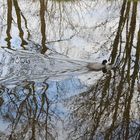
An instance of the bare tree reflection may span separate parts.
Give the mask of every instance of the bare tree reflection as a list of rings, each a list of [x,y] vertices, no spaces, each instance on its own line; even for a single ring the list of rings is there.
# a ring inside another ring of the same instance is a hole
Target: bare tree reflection
[[[14,10],[13,12],[13,6],[15,9],[16,14],[17,18],[16,16],[17,20],[17,24],[19,31],[19,36],[21,40],[21,48],[22,46],[25,50],[25,45],[27,45],[28,44],[26,40],[24,39],[25,35],[24,37],[24,32],[22,28],[23,28],[22,25],[22,18],[25,22],[25,26],[27,30],[28,34],[28,40],[30,36],[30,33],[27,25],[27,21],[22,12],[18,4],[18,1],[16,0],[7,0],[7,31],[6,29],[7,37],[5,39],[7,42],[7,47],[10,48],[11,48],[11,37],[12,39],[11,32],[14,25],[13,23],[15,23],[13,14]]]
[[[7,14],[7,29],[6,34],[7,32],[7,38],[5,39],[7,42],[7,47],[10,48],[11,48],[11,44],[10,39],[12,38],[10,33],[12,24],[12,0],[7,0],[7,9],[8,7]]]
[[[10,134],[7,136],[9,140],[21,139],[24,140],[24,139],[28,140],[35,140],[39,139],[44,140],[54,140],[57,135],[55,126],[49,120],[53,121],[53,114],[50,110],[51,103],[50,102],[47,96],[47,94],[48,84],[44,83],[41,84],[39,88],[34,82],[24,82],[24,83],[23,87],[19,86],[17,86],[11,90],[7,90],[7,100],[4,105],[3,105],[1,110],[1,114],[4,120],[9,122],[10,124],[9,128]]]
[[[140,44],[140,28],[138,31],[137,20],[137,1],[131,1],[123,0],[120,15],[119,25],[114,40],[110,57],[111,64],[115,64],[116,68],[105,75],[88,91],[80,94],[80,95],[70,99],[70,106],[73,111],[70,117],[70,122],[68,129],[71,131],[68,139],[81,139],[85,140],[104,139],[133,139],[140,140],[140,134],[139,130],[140,126],[139,119],[140,113],[139,98],[140,100],[139,94],[135,89],[137,86],[139,75],[139,66]],[[50,123],[50,117],[52,120],[52,113],[50,113],[50,109],[51,103],[47,95],[47,85],[43,84],[43,88],[37,91],[35,83],[29,83],[21,87],[18,86],[11,90],[6,89],[8,100],[3,100],[3,97],[0,98],[0,104],[3,109],[1,112],[2,117],[10,123],[10,133],[8,136],[9,140],[16,139],[28,139],[33,140],[41,138],[42,139],[54,139],[58,135],[55,131],[55,126]],[[57,3],[54,0],[49,6],[49,11],[48,8],[48,0],[42,0],[38,1],[40,5],[41,41],[41,53],[45,53],[47,49],[46,43],[57,42],[64,40],[65,29],[70,28],[74,33],[67,39],[70,39],[78,32],[72,21],[66,8],[62,1]],[[11,47],[10,43],[11,37],[10,33],[12,24],[12,3],[15,8],[17,19],[17,23],[21,40],[21,45],[25,50],[25,46],[27,43],[24,38],[24,31],[22,27],[22,20],[23,18],[27,29],[27,22],[21,10],[17,0],[7,0],[8,9],[7,14],[7,43],[9,48]],[[54,33],[53,40],[49,39],[48,34],[48,23],[51,23],[51,30],[55,24],[57,19],[58,28],[53,30]],[[98,26],[104,26],[108,21],[106,21]],[[30,33],[28,33],[28,38],[30,38]],[[77,13],[75,6],[74,9]]]
[[[128,1],[124,0],[122,4],[122,8],[120,14],[120,19],[118,29],[116,36],[114,40],[112,52],[110,58],[112,64],[116,64],[117,68],[112,71],[108,72],[106,76],[105,74],[88,92],[81,93],[81,95],[71,99],[70,104],[73,111],[70,115],[70,121],[69,125],[68,130],[70,130],[69,136],[73,139],[89,140],[100,139],[126,139],[124,140],[133,139],[137,140],[140,138],[140,134],[139,127],[140,129],[139,116],[139,94],[136,89],[137,87],[137,80],[139,80],[140,46],[140,28],[138,31],[138,27],[136,23],[137,11],[138,10],[137,5],[137,1]]]
[[[21,20],[21,11],[19,7],[18,2],[17,0],[13,0],[13,5],[14,5],[17,17],[17,23],[19,31],[19,35],[21,39],[21,46],[24,47],[24,45],[27,45],[27,43],[24,38],[24,32],[21,25],[22,21]]]
[[[11,37],[10,35],[13,28],[15,28],[16,27],[12,27],[17,24],[17,27],[19,31],[19,36],[21,40],[21,44],[20,44],[25,50],[25,46],[28,45],[28,41],[36,45],[40,45],[39,46],[41,50],[40,51],[43,55],[47,50],[47,44],[50,43],[58,42],[63,41],[70,40],[77,32],[73,22],[68,12],[65,2],[57,1],[39,0],[41,1],[32,1],[32,3],[36,3],[40,5],[39,12],[38,10],[38,6],[36,10],[38,11],[37,16],[39,15],[40,15],[40,19],[39,19],[38,23],[40,23],[39,28],[40,28],[41,38],[39,35],[39,40],[41,40],[41,44],[38,44],[35,39],[33,42],[34,37],[33,39],[32,36],[28,27],[29,23],[26,16],[23,16],[27,13],[24,13],[24,9],[22,9],[22,7],[19,3],[22,1],[12,0],[7,1],[7,32],[7,36],[5,40],[6,40],[9,48],[12,46],[10,46],[11,42],[10,42]],[[74,32],[67,37],[65,34],[65,30],[69,29],[67,28],[70,27]],[[16,16],[14,14],[13,7],[15,10]],[[16,24],[15,19],[16,18],[17,22]],[[28,13],[30,16],[34,16],[32,15],[31,15]],[[38,18],[36,16],[36,18],[37,20]],[[33,31],[33,33],[37,31]],[[31,25],[30,25],[31,27],[33,26]],[[27,36],[26,34],[27,31]],[[46,27],[47,25],[47,29]],[[26,40],[27,38],[27,42]]]
[[[40,44],[42,44],[42,48],[41,53],[43,54],[47,51],[46,42],[46,28],[45,15],[45,10],[47,10],[47,1],[49,0],[40,0],[40,14],[41,28],[42,39],[42,43]]]

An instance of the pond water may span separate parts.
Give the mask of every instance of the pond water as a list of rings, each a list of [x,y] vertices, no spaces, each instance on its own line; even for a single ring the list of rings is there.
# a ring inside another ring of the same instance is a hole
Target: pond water
[[[90,0],[34,0],[1,0],[0,3],[0,139],[3,140],[91,140],[116,140],[120,139],[131,140],[139,140],[140,138],[140,84],[140,74],[139,70],[140,64],[140,5],[138,0],[120,0],[116,1],[102,0],[98,0],[94,1]],[[88,69],[87,64],[97,62],[99,65],[104,60],[108,60],[107,64],[114,67],[103,73],[103,70],[96,71]]]

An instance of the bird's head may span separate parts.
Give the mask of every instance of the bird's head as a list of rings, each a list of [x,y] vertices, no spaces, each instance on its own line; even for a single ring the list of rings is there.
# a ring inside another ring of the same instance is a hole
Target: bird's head
[[[106,65],[107,61],[108,60],[103,60],[102,63],[104,65]]]

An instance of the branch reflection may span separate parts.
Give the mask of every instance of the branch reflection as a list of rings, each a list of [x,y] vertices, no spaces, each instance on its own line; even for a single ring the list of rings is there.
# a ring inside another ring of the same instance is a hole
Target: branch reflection
[[[7,0],[7,9],[8,7],[7,14],[7,28],[6,32],[7,34],[7,38],[4,39],[8,42],[7,43],[8,48],[11,48],[11,44],[10,39],[12,38],[10,33],[12,24],[12,1],[10,0],[11,1]]]
[[[124,0],[122,6],[120,13],[120,19],[118,29],[116,36],[114,40],[112,52],[110,58],[112,64],[116,65],[116,68],[112,71],[109,72],[105,75],[98,81],[96,85],[92,86],[91,89],[86,92],[81,93],[80,96],[73,97],[69,102],[70,108],[73,110],[69,117],[70,121],[68,129],[70,129],[69,137],[73,139],[81,139],[79,140],[86,139],[90,140],[97,139],[123,139],[127,140],[130,139],[134,139],[138,140],[140,138],[140,134],[139,127],[140,129],[139,116],[139,93],[137,90],[139,81],[140,45],[140,26],[138,30],[136,21],[137,13],[138,7],[137,9],[138,1],[128,1]]]
[[[46,83],[42,83],[39,85],[35,84],[37,83],[25,81],[22,87],[21,86],[17,86],[14,88],[10,90],[3,87],[4,90],[3,93],[5,92],[5,100],[3,105],[2,106],[1,111],[1,115],[4,121],[8,122],[10,124],[9,127],[9,132],[10,132],[7,136],[8,140],[21,139],[28,139],[33,140],[40,139],[44,140],[48,139],[54,139],[57,135],[54,124],[50,123],[53,119],[53,112],[49,111],[50,109],[51,103],[49,99],[47,94],[48,84]]]

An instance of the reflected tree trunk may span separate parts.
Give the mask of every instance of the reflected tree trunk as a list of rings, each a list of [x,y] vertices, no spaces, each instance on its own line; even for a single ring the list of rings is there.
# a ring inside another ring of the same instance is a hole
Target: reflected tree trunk
[[[10,132],[9,136],[6,136],[10,139],[8,140],[21,139],[25,139],[36,140],[41,138],[42,139],[50,139],[54,140],[56,136],[55,133],[55,127],[51,124],[50,119],[52,115],[53,118],[53,113],[50,113],[50,101],[47,96],[48,83],[42,83],[42,90],[37,91],[37,89],[35,83],[26,81],[23,87],[20,87],[20,91],[19,92],[19,87],[16,87],[11,90],[9,90],[7,94],[7,98],[9,99],[7,103],[5,103],[5,110],[2,111],[1,110],[1,115],[6,122],[7,120],[10,124],[9,131]],[[7,110],[9,110],[7,113],[6,109]]]
[[[42,37],[41,46],[42,44],[41,53],[43,54],[47,51],[46,40],[46,28],[45,15],[45,11],[47,8],[47,4],[46,0],[40,0],[40,14],[41,28],[41,33]]]
[[[117,32],[113,43],[113,47],[111,55],[112,59],[111,57],[111,63],[112,65],[115,61],[117,54],[119,46],[120,43],[120,47],[119,54],[121,53],[121,46],[122,36],[122,32],[124,28],[125,23],[128,17],[129,20],[129,14],[131,3],[132,2],[127,2],[127,0],[123,0],[122,8],[120,14],[120,18]]]
[[[7,47],[10,48],[11,48],[11,41],[10,43],[11,38],[12,38],[10,33],[12,24],[12,0],[7,0],[7,28],[6,32],[7,34],[7,38],[5,39],[7,42]]]
[[[13,0],[13,2],[15,9],[17,17],[17,23],[19,31],[19,35],[21,39],[21,45],[25,50],[25,46],[23,46],[29,44],[25,41],[24,36],[24,31],[23,31],[21,23],[22,23],[21,15],[21,11],[19,5],[18,6],[18,1],[17,0]]]
[[[120,14],[120,19],[118,24],[118,28],[114,39],[113,46],[110,58],[112,64],[119,62],[116,69],[113,70],[113,73],[110,71],[99,80],[96,85],[95,85],[88,91],[83,93],[74,99],[71,105],[74,109],[74,111],[71,115],[72,122],[78,125],[71,131],[70,136],[74,138],[77,134],[81,134],[79,138],[80,140],[83,135],[82,134],[86,135],[86,139],[92,140],[98,138],[99,135],[103,139],[123,139],[127,140],[131,138],[135,138],[139,137],[139,124],[135,127],[135,123],[137,120],[136,114],[133,114],[133,108],[134,110],[133,104],[135,96],[139,96],[134,89],[135,87],[136,81],[139,77],[140,49],[140,28],[139,31],[136,21],[137,20],[138,2],[136,1],[131,1],[123,0],[121,9]]]

